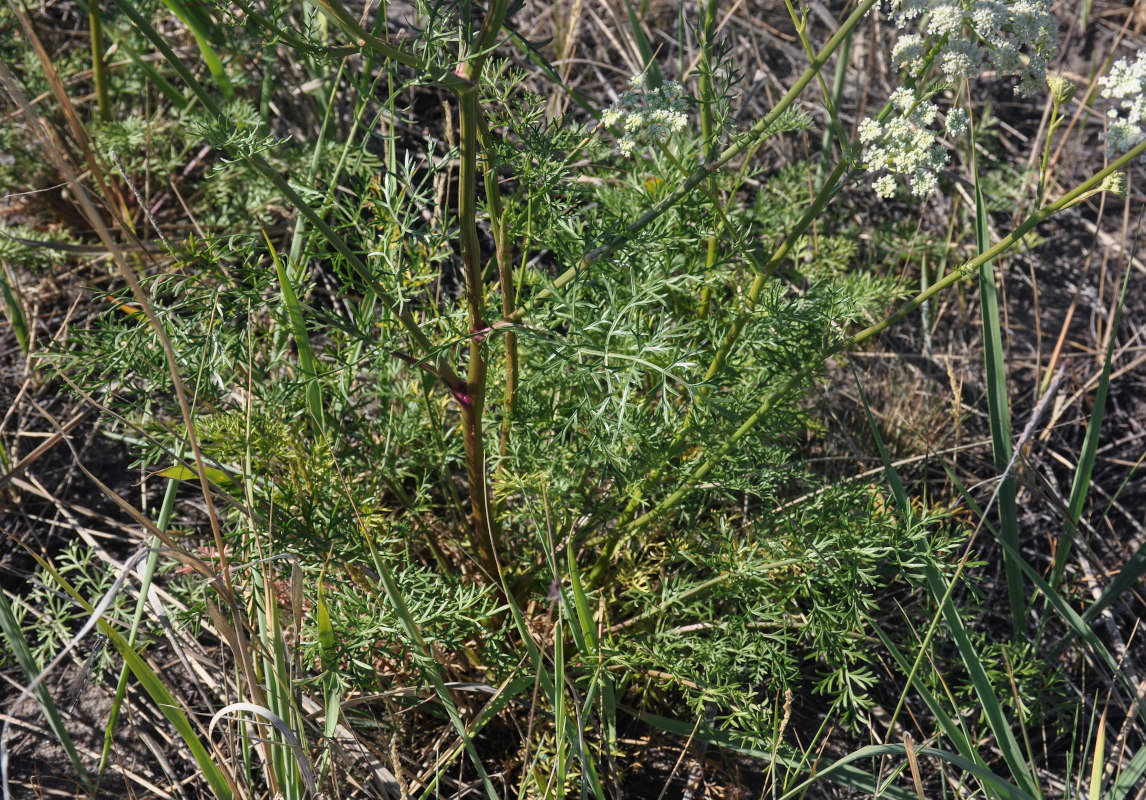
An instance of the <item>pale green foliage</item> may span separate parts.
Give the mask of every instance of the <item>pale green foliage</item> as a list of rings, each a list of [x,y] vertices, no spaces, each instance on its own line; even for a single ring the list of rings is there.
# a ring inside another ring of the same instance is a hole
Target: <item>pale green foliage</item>
[[[934,521],[906,531],[894,517],[880,512],[869,492],[861,488],[827,488],[784,514],[761,513],[750,523],[714,530],[709,524],[690,528],[658,545],[644,546],[617,577],[625,587],[624,601],[636,610],[665,609],[650,621],[646,631],[624,636],[615,643],[615,659],[636,668],[653,669],[683,694],[697,715],[713,710],[737,731],[769,731],[772,705],[760,700],[810,688],[805,679],[813,673],[815,691],[824,695],[852,722],[871,704],[873,651],[865,642],[868,619],[880,609],[880,598],[898,579],[920,580],[924,565],[948,558],[955,544]],[[754,488],[765,509],[779,500],[786,486],[772,477]],[[675,563],[668,579],[657,580],[650,571]],[[695,591],[711,575],[725,576],[716,585]],[[775,468],[784,464],[786,454],[773,452],[770,459]],[[661,546],[678,555],[667,560]]]
[[[39,567],[31,578],[31,589],[13,605],[13,611],[24,632],[32,654],[41,667],[51,661],[88,619],[88,614],[67,596],[54,589],[55,581],[47,570]],[[73,541],[55,556],[55,568],[84,596],[94,605],[111,589],[116,577],[115,573],[83,542]],[[130,597],[119,593],[102,616],[107,620],[126,620]],[[106,652],[97,665],[100,669],[110,660]]]
[[[243,101],[228,103],[222,110],[222,115],[214,117],[203,123],[196,133],[204,139],[217,151],[234,155],[224,155],[221,160],[224,164],[248,160],[251,156],[274,151],[290,139],[273,137],[262,132],[262,121],[258,111],[251,103]]]
[[[149,285],[170,330],[200,402],[215,411],[198,422],[198,437],[211,463],[250,483],[264,526],[281,548],[314,569],[332,553],[345,579],[326,588],[344,680],[368,689],[380,670],[398,682],[419,681],[420,667],[371,579],[381,557],[395,575],[424,634],[447,651],[468,652],[495,670],[514,662],[501,633],[487,629],[497,598],[486,588],[446,578],[420,542],[432,536],[443,549],[457,544],[439,532],[459,523],[457,497],[441,490],[463,466],[455,410],[427,375],[391,355],[407,346],[401,329],[367,301],[311,316],[312,340],[322,347],[324,391],[337,424],[329,441],[315,436],[305,421],[304,387],[283,329],[287,322],[257,238],[242,235],[188,245],[180,260],[197,278],[157,277]],[[700,398],[701,376],[734,306],[722,302],[712,317],[697,321],[693,311],[700,286],[742,281],[746,267],[733,251],[708,273],[694,252],[713,225],[703,198],[690,198],[648,228],[635,246],[623,249],[543,306],[519,334],[521,382],[505,459],[506,573],[543,596],[552,578],[536,573],[542,485],[562,526],[580,515],[610,512],[643,475],[672,461],[669,444],[686,408],[697,403],[695,441],[718,435],[745,417],[768,386],[818,357],[835,327],[866,317],[896,296],[892,284],[865,271],[853,236],[829,232],[798,243],[789,266],[808,276],[799,293],[777,278],[763,292],[725,371],[741,388]],[[764,513],[797,487],[816,487],[815,474],[791,475],[795,443],[808,421],[796,404],[784,404],[769,416],[714,477],[721,487],[717,508],[755,508],[750,517],[684,504],[679,515],[623,549],[613,606],[616,614],[639,614],[735,563],[738,579],[705,600],[698,622],[726,612],[727,640],[699,633],[660,640],[641,624],[614,642],[611,656],[635,670],[671,664],[690,703],[715,703],[725,723],[751,727],[760,721],[754,685],[815,686],[843,709],[860,710],[867,701],[861,684],[836,679],[868,658],[854,646],[874,605],[857,599],[916,572],[886,554],[911,555],[918,539],[887,517],[876,526],[830,526],[826,509],[853,503],[857,524],[871,497],[865,489],[831,491],[794,519]],[[652,191],[641,174],[609,176],[594,189],[561,168],[561,147],[576,144],[582,132],[542,120],[531,95],[515,89],[503,102],[522,113],[494,117],[509,125],[497,157],[519,172],[527,193],[506,217],[512,236],[566,264],[646,208]],[[407,306],[421,308],[444,341],[464,342],[466,327],[441,280],[452,262],[449,225],[428,221],[419,209],[431,202],[435,176],[449,163],[405,152],[391,171],[368,178],[358,196],[330,207],[333,216],[366,247],[377,281]],[[167,382],[165,367],[152,333],[136,319],[112,311],[59,363],[94,389],[116,375],[123,388],[115,401],[129,416],[136,391],[154,396]],[[809,200],[804,169],[797,165],[772,180],[736,226],[789,226]],[[309,237],[306,256],[332,259],[344,294],[352,296],[362,289],[318,237]],[[177,433],[147,425],[159,444],[141,456],[150,469],[162,465]],[[248,523],[232,508],[225,515],[228,542],[239,554],[248,546]],[[526,267],[519,278],[524,293],[547,285],[545,269]],[[260,386],[252,415],[241,406],[248,368]],[[644,171],[673,180],[672,163],[653,153]],[[791,555],[803,564],[773,572],[763,562]],[[216,172],[210,184],[231,183],[237,165]],[[695,618],[683,606],[672,611],[673,626]],[[500,345],[490,339],[494,370],[501,370]],[[492,405],[490,426],[500,423],[501,408]],[[315,289],[304,282],[296,290],[313,298]]]

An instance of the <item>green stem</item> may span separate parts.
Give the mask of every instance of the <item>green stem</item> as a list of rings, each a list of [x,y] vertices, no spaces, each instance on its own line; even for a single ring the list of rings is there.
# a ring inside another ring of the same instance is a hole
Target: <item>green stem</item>
[[[750,318],[752,309],[755,305],[763,288],[811,224],[822,212],[837,191],[849,167],[848,160],[841,160],[826,180],[812,203],[782,241],[764,266],[757,270],[753,281],[745,295],[744,309],[733,321],[706,371],[704,381],[711,381],[723,367],[732,349]]]
[[[101,780],[106,770],[112,750],[113,742],[127,687],[129,669],[125,663],[121,668],[104,733],[104,741],[99,763],[97,783]],[[142,572],[142,578],[128,636],[128,643],[133,646],[136,644],[139,628],[142,622],[146,599],[156,570],[161,541],[154,536],[149,544],[150,550],[145,567]],[[166,531],[173,515],[179,481],[169,478],[156,524],[160,530]],[[176,456],[183,457],[181,447]]]
[[[687,600],[697,595],[702,594],[735,576],[734,571],[722,571],[721,573],[688,589],[656,606],[648,609],[637,615],[613,626],[611,631],[615,632],[632,627],[650,618],[658,616],[674,605],[682,605]],[[757,566],[757,574],[805,563],[806,559],[798,558],[788,558],[765,563]]]
[[[1054,101],[1048,126],[1040,166],[1035,207],[1042,205],[1048,180],[1048,170],[1050,161],[1051,147],[1054,135],[1064,118],[1061,112],[1061,106]]]
[[[719,0],[701,0],[701,12],[703,16],[699,89],[700,96],[702,137],[704,142],[704,158],[706,162],[712,158],[715,145],[715,127],[713,109],[715,101],[712,84],[713,77],[711,61],[717,9]],[[719,250],[719,237],[714,233],[708,236],[705,266],[705,277],[709,275],[716,261]],[[706,282],[701,291],[697,313],[698,319],[707,316],[712,294],[712,286]],[[708,183],[708,192],[715,197],[718,188],[714,177],[710,176]]]
[[[106,66],[103,55],[102,19],[100,11],[99,0],[91,0],[88,11],[89,19],[92,60],[93,83],[96,91],[98,113],[100,121],[105,123],[111,120],[106,70]]]
[[[837,60],[830,100],[829,110],[832,114],[835,124],[829,128],[825,128],[822,138],[819,171],[821,175],[827,168],[831,154],[831,140],[834,131],[843,143],[842,126],[839,125],[835,110],[840,106],[845,85],[850,57],[851,37],[849,36],[843,46]]]
[[[463,391],[453,391],[462,415],[467,475],[470,491],[473,542],[477,549],[480,562],[493,580],[498,575],[497,554],[499,550],[495,516],[491,512],[486,474],[483,415],[486,396],[488,367],[483,336],[473,334],[470,338],[468,369]],[[459,92],[459,121],[460,135],[459,202],[460,245],[465,274],[471,333],[477,334],[486,329],[484,318],[484,292],[480,248],[477,232],[477,208],[476,185],[479,109],[476,89],[468,88]]]
[[[468,482],[470,490],[473,541],[483,568],[495,582],[499,573],[500,532],[490,499],[486,472],[483,415],[486,400],[488,368],[484,331],[488,330],[484,314],[484,290],[477,224],[477,155],[480,145],[481,112],[479,107],[477,87],[485,61],[501,28],[509,0],[498,0],[490,9],[475,40],[470,55],[456,72],[464,81],[464,88],[458,89],[459,111],[459,166],[458,207],[461,255],[465,271],[467,302],[471,333],[467,377],[462,387],[451,387],[461,410]]]
[[[468,307],[472,333],[478,333],[486,328],[484,320],[484,293],[481,279],[482,271],[481,257],[477,226],[477,190],[476,185],[478,138],[478,119],[480,114],[476,89],[464,89],[459,94],[459,124],[460,128],[458,210],[460,229],[460,249],[465,271]]]
[[[510,314],[516,305],[516,289],[506,216],[493,161],[493,141],[484,119],[479,119],[479,134],[483,153],[485,193],[495,244],[495,256],[498,268],[503,315]],[[506,357],[503,417],[499,447],[499,454],[503,459],[507,452],[513,412],[516,404],[516,393],[519,363],[517,333],[511,329],[505,332]]]
[[[830,142],[829,132],[834,132],[838,139],[842,150],[846,150],[846,136],[838,120],[835,103],[821,72],[817,72],[816,78],[821,90],[828,116],[828,124],[825,129],[824,136],[824,142]],[[797,34],[809,58],[813,57],[811,44],[806,35],[807,24],[806,15],[802,16],[798,15],[790,0],[785,0],[785,4],[792,20]],[[843,52],[837,62],[837,83],[842,83],[840,76],[841,64],[845,64],[850,48],[850,35],[843,41]],[[827,157],[826,152],[821,153],[821,164],[825,164]]]

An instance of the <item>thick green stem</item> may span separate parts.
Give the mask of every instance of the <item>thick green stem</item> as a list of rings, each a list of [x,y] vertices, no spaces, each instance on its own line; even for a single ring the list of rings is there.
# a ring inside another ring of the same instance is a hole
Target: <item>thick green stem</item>
[[[821,90],[828,116],[828,124],[825,128],[824,140],[830,142],[830,133],[834,132],[839,141],[841,148],[846,150],[846,136],[838,120],[836,111],[837,105],[824,80],[822,73],[817,73],[816,78]],[[796,32],[809,58],[813,57],[811,45],[807,37],[806,12],[803,16],[797,13],[790,0],[784,0],[795,27]],[[846,62],[850,48],[850,35],[843,40],[842,52],[837,62],[837,80],[842,81],[839,77],[842,68],[846,70]],[[827,154],[822,152],[821,159],[821,164],[826,164]]]
[[[483,568],[495,579],[499,572],[497,565],[498,534],[487,487],[483,418],[487,386],[488,367],[485,350],[485,337],[479,334],[485,329],[481,255],[477,227],[477,182],[478,118],[480,113],[476,89],[469,88],[459,91],[460,161],[459,170],[459,212],[461,256],[464,265],[471,332],[467,378],[463,391],[453,391],[461,409],[468,481],[470,490],[473,541]]]
[[[488,330],[484,314],[484,292],[480,246],[477,225],[477,155],[480,145],[481,114],[477,90],[482,68],[504,21],[508,0],[498,0],[488,13],[466,61],[458,67],[457,74],[464,80],[464,87],[458,89],[459,107],[459,202],[460,249],[465,272],[468,309],[471,333],[467,378],[461,389],[451,387],[461,409],[468,481],[470,490],[473,539],[481,564],[492,579],[497,580],[500,543],[499,526],[491,504],[487,481],[483,415],[486,398],[488,366],[484,331]]]
[[[460,131],[458,204],[460,248],[464,267],[467,293],[467,303],[472,332],[476,333],[485,330],[481,256],[477,225],[477,183],[478,117],[480,113],[476,90],[466,89],[459,92],[459,125]]]

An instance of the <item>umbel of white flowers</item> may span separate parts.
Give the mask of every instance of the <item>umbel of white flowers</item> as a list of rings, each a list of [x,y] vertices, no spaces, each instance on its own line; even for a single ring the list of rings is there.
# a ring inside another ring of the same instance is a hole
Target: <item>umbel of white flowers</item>
[[[601,116],[601,128],[619,128],[623,134],[616,147],[623,156],[631,155],[636,146],[643,142],[658,142],[683,129],[688,121],[685,112],[688,105],[682,85],[675,81],[665,80],[658,88],[648,89],[646,76],[643,72],[629,80],[629,89],[620,95],[616,103],[604,111]]]
[[[998,75],[1017,75],[1020,79],[1015,91],[1026,96],[1035,93],[1045,80],[1047,65],[1054,57],[1057,47],[1057,28],[1049,0],[892,0],[889,16],[899,29],[906,28],[909,22],[925,14],[926,20],[916,32],[901,34],[892,52],[892,61],[896,68],[911,77],[918,77],[927,64],[926,56],[934,49],[934,63],[946,79],[953,83],[976,76],[986,69],[994,69]]]
[[[914,31],[901,33],[892,51],[892,62],[909,80],[922,81],[930,63],[952,85],[993,69],[997,75],[1018,75],[1017,94],[1032,95],[1046,79],[1046,69],[1057,48],[1057,26],[1050,12],[1051,0],[891,0],[889,17],[902,30],[919,17],[923,20]],[[897,175],[905,179],[913,195],[925,196],[937,187],[936,173],[949,160],[946,150],[937,143],[939,133],[930,127],[938,116],[938,109],[928,98],[916,99],[911,91],[899,88],[891,97],[892,115],[883,122],[866,118],[858,130],[865,149],[865,168],[883,174],[872,185],[881,198],[894,195]],[[955,108],[946,114],[946,131],[952,138],[959,138],[968,128],[967,111]]]
[[[937,187],[937,173],[946,163],[949,157],[945,148],[938,144],[938,133],[930,128],[938,115],[938,107],[929,100],[916,100],[913,91],[900,87],[891,96],[892,113],[883,123],[871,118],[864,119],[859,128],[859,138],[866,148],[864,166],[869,171],[886,173],[874,181],[873,187],[880,197],[888,198],[894,195],[896,184],[894,175],[905,177],[913,195],[926,196]],[[946,130],[954,138],[961,136],[968,128],[968,115],[962,108],[956,108],[947,113]]]
[[[1110,108],[1107,113],[1108,123],[1105,136],[1108,152],[1126,151],[1138,144],[1146,135],[1143,130],[1143,125],[1146,121],[1146,52],[1139,51],[1133,64],[1122,58],[1113,64],[1107,76],[1099,79],[1103,98],[1120,101],[1118,108]]]

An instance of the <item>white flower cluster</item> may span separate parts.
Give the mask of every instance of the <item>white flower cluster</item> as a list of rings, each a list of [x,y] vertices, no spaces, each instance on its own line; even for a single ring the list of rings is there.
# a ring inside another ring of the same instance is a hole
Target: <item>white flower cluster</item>
[[[629,84],[630,88],[622,94],[614,105],[604,111],[601,116],[601,127],[607,128],[618,127],[623,134],[617,145],[618,152],[626,156],[630,155],[638,144],[645,141],[657,142],[684,128],[687,122],[685,111],[688,105],[682,85],[678,82],[665,80],[659,88],[647,89],[646,75],[642,73],[630,79]]]
[[[1106,135],[1107,149],[1111,152],[1126,151],[1138,144],[1146,135],[1142,127],[1146,120],[1146,52],[1139,51],[1136,61],[1129,63],[1124,59],[1117,61],[1111,68],[1108,75],[1099,79],[1103,98],[1121,101],[1119,105],[1125,116],[1116,108],[1108,109],[1109,118]]]
[[[1021,76],[1017,92],[1025,95],[1034,94],[1045,79],[1047,66],[1057,49],[1057,26],[1050,10],[1052,0],[892,0],[891,18],[900,29],[912,20],[925,15],[918,32],[901,35],[892,51],[892,60],[896,68],[916,77],[925,65],[925,59],[931,48],[935,48],[935,64],[950,82],[973,77],[988,66],[1000,74]]]
[[[931,128],[938,115],[938,107],[928,100],[916,100],[913,91],[900,87],[890,98],[894,114],[883,123],[871,118],[864,119],[859,128],[859,137],[866,149],[865,169],[872,172],[887,171],[873,182],[873,188],[880,197],[889,198],[894,194],[896,186],[895,174],[905,177],[913,195],[922,197],[937,189],[937,171],[945,165],[949,157],[946,149],[937,144],[938,133]],[[947,132],[956,138],[966,131],[969,121],[966,111],[958,108],[947,113],[946,124]]]

